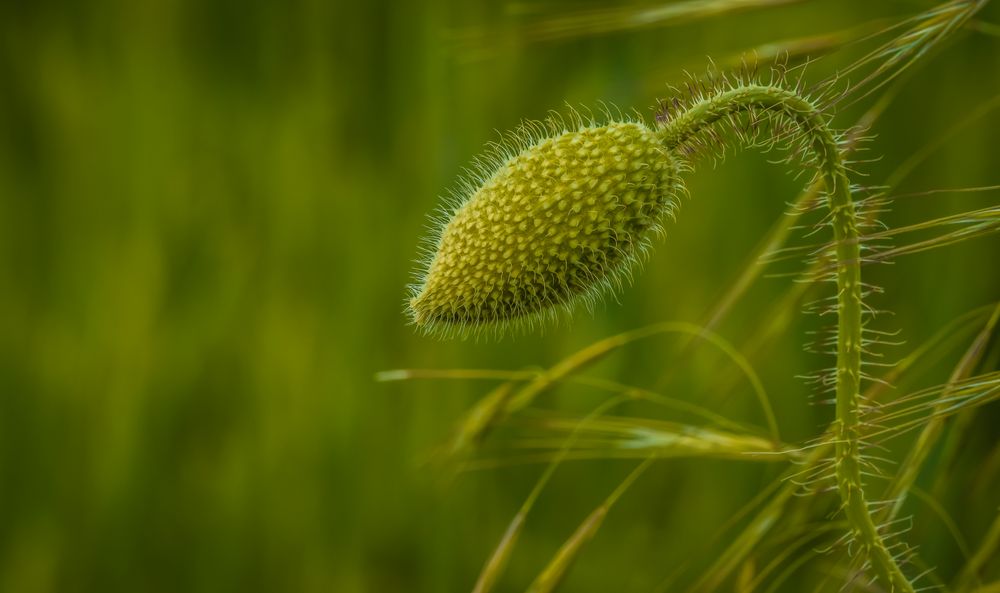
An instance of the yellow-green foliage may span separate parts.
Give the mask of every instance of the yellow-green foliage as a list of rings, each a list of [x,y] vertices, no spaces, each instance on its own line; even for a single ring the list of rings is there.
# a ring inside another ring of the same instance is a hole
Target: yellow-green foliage
[[[508,151],[495,170],[468,199],[458,205],[437,238],[435,252],[409,304],[416,324],[449,333],[528,322],[571,304],[576,298],[592,299],[626,273],[658,229],[663,215],[674,207],[679,181],[676,161],[664,151],[654,132],[639,122],[617,122],[531,138],[516,155]]]

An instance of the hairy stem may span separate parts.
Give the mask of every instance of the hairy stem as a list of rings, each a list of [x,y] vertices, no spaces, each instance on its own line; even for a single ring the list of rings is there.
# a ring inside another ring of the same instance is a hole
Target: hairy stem
[[[861,547],[882,585],[889,591],[911,593],[914,589],[886,545],[870,513],[863,486],[860,449],[859,388],[861,374],[862,320],[860,253],[855,209],[841,151],[836,138],[827,125],[824,116],[810,101],[791,90],[771,85],[742,85],[712,93],[695,101],[664,124],[658,132],[666,148],[677,150],[713,138],[712,125],[736,115],[761,113],[780,118],[784,124],[790,124],[800,133],[813,156],[818,176],[825,186],[836,245],[837,270],[838,338],[836,369],[836,469],[838,488],[845,513],[857,544]]]

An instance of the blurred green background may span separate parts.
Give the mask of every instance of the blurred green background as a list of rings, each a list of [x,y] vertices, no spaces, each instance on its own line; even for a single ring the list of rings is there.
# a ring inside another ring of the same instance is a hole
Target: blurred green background
[[[909,15],[932,3],[820,0],[606,34],[542,40],[570,15],[603,5],[568,1],[516,4],[439,0],[422,2],[42,1],[0,5],[0,592],[466,591],[542,468],[530,465],[464,474],[450,481],[425,463],[459,416],[489,386],[470,382],[375,383],[374,372],[399,367],[520,368],[551,363],[597,339],[656,320],[700,321],[745,265],[747,254],[800,189],[800,183],[755,152],[733,154],[715,173],[707,166],[690,177],[691,198],[633,287],[603,307],[544,333],[500,342],[441,343],[415,334],[401,309],[427,215],[482,145],[519,122],[571,104],[614,103],[645,115],[685,68],[698,71],[765,43],[850,29],[873,18]],[[650,591],[681,563],[707,564],[710,535],[778,471],[774,467],[723,461],[663,461],[627,495],[570,575],[568,591]],[[870,184],[879,184],[923,145],[940,144],[896,189],[900,192],[996,184],[999,112],[948,135],[954,124],[1000,92],[1000,54],[995,36],[968,31],[917,69],[874,131]],[[872,273],[888,289],[877,305],[896,313],[885,325],[916,345],[951,318],[1000,296],[1000,243],[995,236],[910,257]],[[531,519],[500,590],[520,590],[631,466],[630,462],[573,463],[560,472]],[[785,334],[753,362],[773,395],[784,438],[798,442],[818,433],[830,410],[809,405],[799,375],[826,363],[800,347],[814,320],[798,317]],[[662,388],[679,397],[711,403],[734,417],[761,422],[748,387],[715,399],[703,386],[728,363],[713,352],[697,350]],[[679,341],[662,338],[606,361],[596,372],[652,386]],[[995,193],[921,197],[899,203],[885,218],[893,227],[996,203]],[[742,300],[719,332],[740,345],[760,322],[759,312],[787,289],[788,279],[764,279]],[[957,509],[974,540],[990,492]],[[584,411],[599,399],[564,389],[546,403]],[[846,51],[816,67],[817,78],[856,55]],[[838,125],[850,125],[869,101],[836,116]],[[955,569],[954,550],[937,550],[946,571]],[[951,356],[931,382],[943,382]],[[981,18],[998,22],[995,4]]]

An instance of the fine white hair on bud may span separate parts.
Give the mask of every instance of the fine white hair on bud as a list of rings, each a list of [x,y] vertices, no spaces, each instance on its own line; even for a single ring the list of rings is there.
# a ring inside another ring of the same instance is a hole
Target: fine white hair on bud
[[[564,129],[555,134],[553,126],[527,125],[517,139],[518,148],[496,147],[493,170],[468,188],[442,222],[408,303],[412,321],[426,330],[447,335],[460,335],[532,324],[582,300],[589,305],[621,281],[648,246],[666,213],[672,214],[682,189],[679,177],[680,163],[664,150],[655,132],[640,122],[626,121]]]

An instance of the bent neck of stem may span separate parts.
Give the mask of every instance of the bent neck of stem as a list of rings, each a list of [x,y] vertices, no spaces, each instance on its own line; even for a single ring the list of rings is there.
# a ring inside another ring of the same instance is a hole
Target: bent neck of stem
[[[800,134],[824,185],[836,246],[836,281],[838,314],[836,376],[836,477],[843,508],[854,537],[879,580],[888,591],[910,593],[914,590],[886,543],[870,512],[862,481],[860,444],[859,391],[861,374],[862,330],[862,311],[859,243],[855,208],[841,150],[822,113],[809,100],[793,91],[779,86],[747,84],[713,92],[693,102],[688,108],[674,114],[658,131],[662,143],[672,152],[714,138],[712,126],[718,122],[742,115],[773,117]]]

